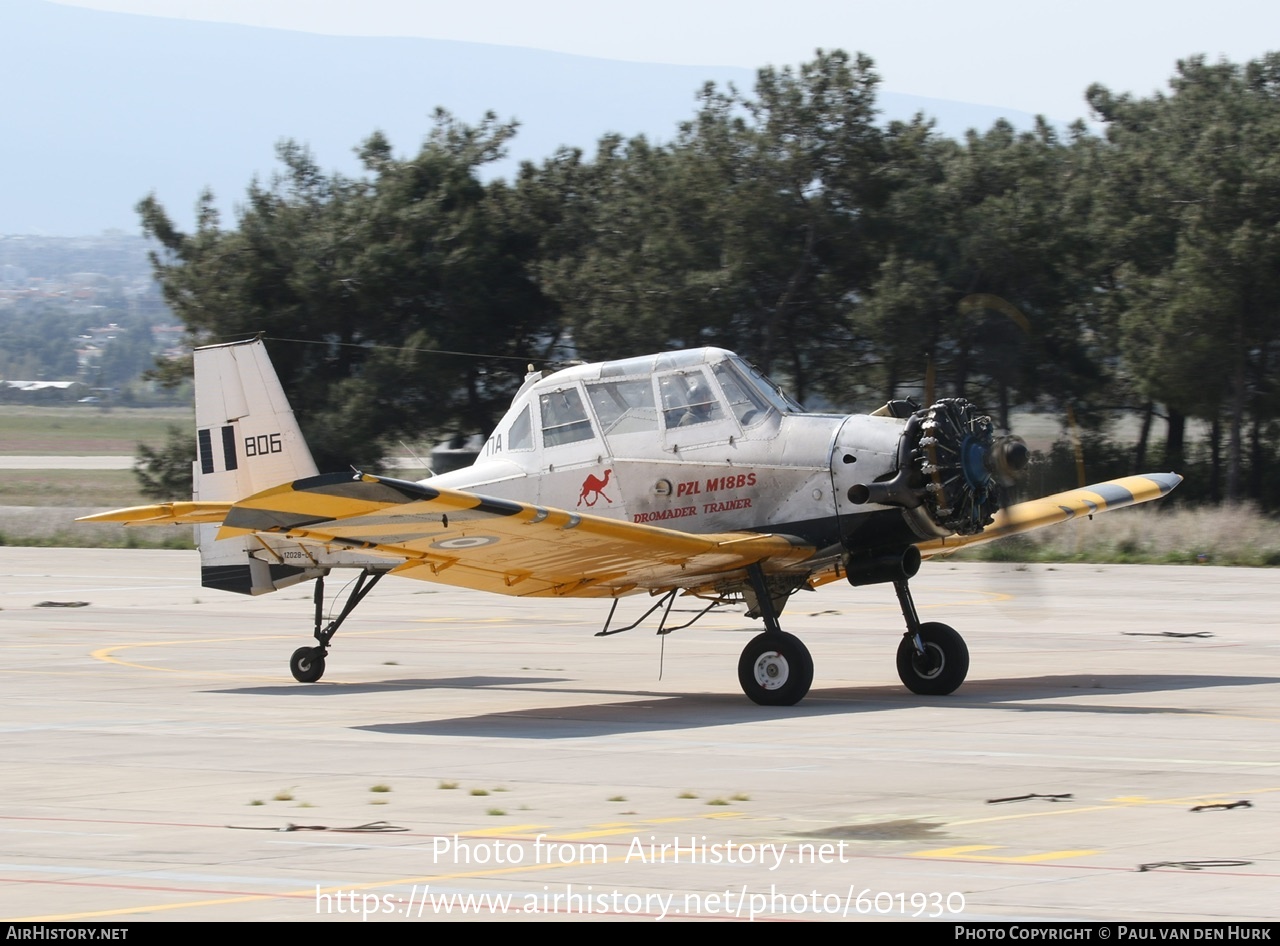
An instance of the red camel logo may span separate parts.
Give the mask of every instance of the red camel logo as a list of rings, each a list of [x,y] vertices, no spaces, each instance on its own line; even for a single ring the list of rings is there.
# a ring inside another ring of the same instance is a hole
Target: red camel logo
[[[603,492],[609,481],[612,470],[607,468],[604,473],[604,478],[602,479],[592,474],[585,479],[579,496],[577,506],[581,506],[585,502],[589,507],[594,506],[601,496],[611,505],[613,500]]]

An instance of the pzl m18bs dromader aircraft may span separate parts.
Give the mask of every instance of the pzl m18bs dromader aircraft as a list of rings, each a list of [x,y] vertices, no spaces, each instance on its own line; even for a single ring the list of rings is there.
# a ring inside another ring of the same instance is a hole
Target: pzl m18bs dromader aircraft
[[[1000,509],[999,485],[1028,460],[1025,445],[995,436],[992,421],[963,399],[943,399],[925,408],[898,400],[869,415],[808,414],[738,355],[711,347],[531,373],[473,466],[417,482],[351,472],[319,475],[261,340],[201,348],[195,352],[198,455],[193,499],[88,516],[93,521],[197,525],[204,586],[255,595],[315,579],[315,644],[295,651],[290,670],[303,683],[320,679],[333,635],[358,603],[387,574],[516,596],[613,599],[601,636],[630,629],[657,611],[659,634],[678,629],[667,624],[675,597],[689,594],[708,601],[699,616],[717,605],[741,600],[766,629],[747,644],[738,665],[741,688],[757,704],[793,705],[805,696],[813,679],[813,661],[803,642],[780,629],[779,615],[791,594],[843,577],[854,585],[893,584],[907,625],[896,658],[901,681],[916,694],[948,694],[964,681],[970,660],[963,638],[946,624],[919,621],[908,584],[925,556],[1161,497],[1181,481],[1175,473],[1132,476]],[[336,620],[323,625],[324,579],[335,568],[361,573]],[[611,628],[620,597],[642,591],[659,598],[640,620],[624,628]]]

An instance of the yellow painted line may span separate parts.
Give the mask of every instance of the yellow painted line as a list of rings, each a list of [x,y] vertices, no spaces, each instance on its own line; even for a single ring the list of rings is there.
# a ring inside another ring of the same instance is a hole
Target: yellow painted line
[[[1191,796],[1162,799],[1152,799],[1141,796],[1122,796],[1112,799],[1111,803],[1084,807],[1075,807],[1063,804],[1055,806],[1049,810],[962,820],[948,823],[957,826],[1072,815],[1134,807],[1157,805],[1215,804],[1223,800],[1235,800],[1252,795],[1280,792],[1280,786],[1257,789],[1248,789],[1235,793],[1219,793],[1209,796]]]
[[[932,858],[963,858],[969,860],[1000,863],[1034,863],[1100,854],[1099,850],[1068,850],[1045,852],[1033,854],[1009,856],[984,854],[980,855],[973,852],[1005,849],[999,846],[981,845],[969,845],[914,852],[912,856]]]
[[[1015,600],[1016,596],[1009,593],[985,591],[973,589],[959,589],[950,593],[979,596],[980,600],[965,599],[944,601],[927,604],[916,601],[916,607],[918,611],[960,607],[979,606],[990,603]],[[895,605],[877,605],[860,603],[840,608],[844,614],[853,614],[889,612],[900,614],[900,608]],[[738,624],[737,629],[742,629]]]
[[[554,840],[574,840],[592,838],[599,838],[623,835],[628,834],[634,834],[634,829],[639,826],[634,825],[629,828],[599,830],[595,831],[576,832],[557,836]]]
[[[119,643],[92,651],[89,657],[103,662],[133,669],[148,670],[201,678],[276,681],[280,676],[251,676],[239,673],[185,670],[130,661],[114,655],[118,652],[142,648],[177,647],[206,644],[238,643],[275,640],[298,641],[301,635],[289,634],[267,635],[245,635],[232,637]],[[522,629],[525,625],[503,618],[410,618],[406,621],[416,625],[429,624],[465,625]],[[983,600],[975,601],[967,599],[926,604],[917,603],[917,610],[929,610],[947,607],[966,606],[996,601],[1012,600],[1013,595],[976,590],[961,590],[958,594],[979,596]],[[407,634],[421,631],[420,627],[406,628],[388,628],[344,632],[344,638]],[[872,606],[853,608],[860,612],[897,611],[891,606]],[[576,622],[582,626],[594,626],[597,622],[583,620]],[[38,673],[43,671],[0,671]]]
[[[953,857],[965,855],[977,851],[996,850],[999,846],[989,845],[969,845],[915,852],[914,856],[927,857]]]
[[[993,861],[1013,863],[1035,863],[1060,860],[1078,857],[1092,856],[1098,854],[1100,850],[1086,849],[1080,850],[1069,850],[1049,852],[1042,854],[1007,857],[993,857],[980,859],[989,859]]]
[[[520,824],[510,826],[486,829],[472,830],[458,833],[459,838],[504,836],[521,834],[550,827],[549,825],[533,824]]]
[[[66,914],[12,918],[9,922],[60,922],[114,916],[141,915],[160,912],[243,903],[279,900],[311,900],[318,895],[420,884],[427,884],[450,880],[487,877],[587,865],[592,862],[575,860],[565,863],[550,863],[476,871],[401,878],[361,884],[345,884],[341,886],[308,889],[271,894],[255,894],[243,896],[119,908]]]
[[[1059,805],[1049,810],[962,820],[949,822],[949,826],[962,826],[1039,818],[1056,817],[1148,806],[1173,807],[1226,803],[1254,795],[1280,792],[1280,787],[1268,787],[1257,789],[1245,789],[1238,792],[1155,799],[1144,796],[1118,796],[1106,804],[1078,807]],[[1066,850],[1019,856],[983,855],[974,852],[998,850],[1000,846],[984,845],[968,845],[914,852],[911,856],[933,858],[956,858],[1003,863],[1032,863],[1095,855],[1100,850]]]
[[[250,641],[269,641],[273,640],[296,641],[302,636],[298,635],[248,635],[209,639],[130,642],[111,645],[91,652],[90,657],[104,662],[134,669],[149,670],[202,678],[230,678],[242,680],[265,680],[278,681],[280,676],[250,676],[245,674],[213,671],[193,671],[133,662],[114,656],[115,652],[141,648],[176,647],[204,644],[236,643],[240,644]],[[344,632],[344,637],[368,637],[372,636],[417,633],[422,629],[415,627]],[[449,622],[454,625],[461,623],[486,623],[480,619],[466,622]],[[428,619],[434,622],[445,619]],[[519,625],[511,624],[513,628]]]
[[[406,619],[413,623],[420,624],[429,624],[446,623],[452,626],[461,624],[470,625],[500,625],[505,623],[512,627],[518,627],[523,626],[510,621],[509,618],[488,618],[459,619],[445,618],[412,618]],[[594,625],[597,622],[589,622],[583,621],[579,623],[590,623]]]
[[[1105,804],[1085,807],[1068,807],[1064,805],[1055,806],[1054,810],[1021,813],[1013,815],[992,816],[987,818],[969,819],[949,823],[958,826],[1048,817],[1081,814],[1091,812],[1112,810],[1128,806],[1112,804]]]
[[[702,820],[719,820],[751,817],[743,812],[724,812],[722,813],[711,813],[689,817],[672,817],[615,823],[604,823],[597,826],[600,830],[584,831],[548,837],[552,840],[571,840],[622,835],[642,830],[646,827],[679,822],[694,822]]]
[[[240,897],[185,902],[176,904],[162,904],[75,913],[12,918],[11,922],[62,922],[115,916],[142,915],[178,909],[188,909],[206,906],[219,906],[276,899],[267,895],[249,895]],[[298,896],[285,894],[280,897]]]

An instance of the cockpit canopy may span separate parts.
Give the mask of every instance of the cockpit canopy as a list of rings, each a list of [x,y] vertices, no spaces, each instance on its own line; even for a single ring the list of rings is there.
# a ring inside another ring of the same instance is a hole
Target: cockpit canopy
[[[513,405],[486,444],[486,455],[556,447],[603,438],[615,449],[633,435],[668,441],[678,432],[708,442],[755,435],[770,436],[780,416],[803,409],[754,367],[733,353],[716,347],[664,353],[572,367],[548,375],[531,374],[513,401]]]

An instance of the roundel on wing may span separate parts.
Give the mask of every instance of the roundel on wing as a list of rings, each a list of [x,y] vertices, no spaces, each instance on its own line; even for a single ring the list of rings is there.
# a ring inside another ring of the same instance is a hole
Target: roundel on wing
[[[500,539],[495,536],[462,536],[443,540],[432,543],[431,548],[450,550],[458,550],[476,548],[497,543]]]

